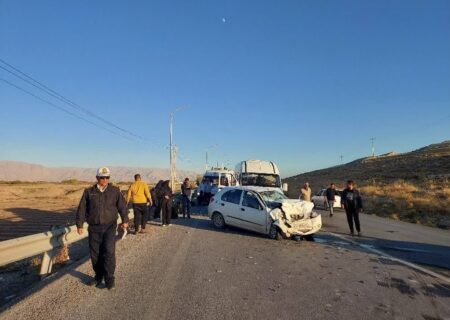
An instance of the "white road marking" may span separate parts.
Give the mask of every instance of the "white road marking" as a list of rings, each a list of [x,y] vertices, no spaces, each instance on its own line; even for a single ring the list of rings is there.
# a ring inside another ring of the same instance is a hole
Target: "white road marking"
[[[362,244],[355,241],[339,234],[338,234],[321,229],[326,232],[327,232],[333,236],[337,237],[360,247],[364,249],[372,252],[385,258],[402,264],[422,272],[439,279],[445,282],[450,283],[450,278],[447,277],[410,262],[394,257],[386,253],[374,248],[373,246]]]

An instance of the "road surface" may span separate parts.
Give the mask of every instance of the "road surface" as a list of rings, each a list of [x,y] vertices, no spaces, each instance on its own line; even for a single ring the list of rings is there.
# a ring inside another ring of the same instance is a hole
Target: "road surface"
[[[117,290],[110,292],[105,289],[92,288],[85,285],[92,275],[89,261],[70,269],[56,279],[45,280],[29,295],[1,314],[0,319],[237,319],[450,319],[450,283],[446,282],[446,268],[432,268],[444,278],[437,278],[398,262],[392,261],[369,249],[381,244],[412,248],[409,252],[390,248],[389,254],[399,254],[408,261],[416,262],[411,257],[426,255],[433,257],[449,258],[450,232],[363,215],[362,221],[365,238],[354,240],[344,235],[347,231],[343,212],[339,212],[332,218],[324,217],[324,231],[319,234],[316,242],[284,240],[278,242],[253,233],[232,228],[216,231],[205,217],[196,216],[190,220],[178,219],[172,226],[164,228],[152,223],[149,234],[128,237],[118,243]],[[416,246],[434,250],[411,253]],[[358,241],[373,246],[364,248]]]

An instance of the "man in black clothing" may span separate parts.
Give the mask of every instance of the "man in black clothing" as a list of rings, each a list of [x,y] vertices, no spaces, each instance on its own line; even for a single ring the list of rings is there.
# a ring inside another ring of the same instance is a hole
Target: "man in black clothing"
[[[110,171],[105,166],[97,170],[97,184],[85,190],[82,197],[77,211],[76,218],[77,232],[81,235],[84,231],[83,226],[84,222],[88,223],[89,242],[90,254],[95,276],[89,284],[90,285],[99,287],[104,279],[106,287],[110,290],[115,288],[115,280],[114,275],[116,264],[115,251],[116,233],[118,214],[119,213],[121,217],[123,230],[128,228],[128,215],[125,200],[119,188],[109,184]]]
[[[328,207],[329,207],[330,217],[332,217],[334,213],[334,210],[335,196],[339,194],[335,188],[335,184],[333,183],[331,183],[329,188],[326,191],[326,196]]]
[[[185,178],[185,179],[181,187],[182,195],[183,219],[187,214],[188,219],[190,219],[191,202],[190,197],[191,199],[191,185],[189,179],[190,178]]]
[[[354,231],[353,220],[359,237],[361,235],[361,231],[360,227],[359,214],[363,208],[361,195],[360,195],[359,191],[354,188],[354,182],[350,179],[347,183],[347,188],[342,192],[341,199],[341,206],[345,209],[348,223],[350,230],[351,235],[354,236]]]
[[[159,200],[161,207],[161,218],[162,226],[170,226],[171,224],[172,202],[172,188],[171,190],[169,183],[169,179],[162,184],[161,189],[159,195]]]

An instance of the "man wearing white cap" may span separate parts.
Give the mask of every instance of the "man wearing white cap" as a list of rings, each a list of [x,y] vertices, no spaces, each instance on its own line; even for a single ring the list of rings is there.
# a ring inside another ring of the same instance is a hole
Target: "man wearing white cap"
[[[110,170],[105,167],[97,169],[97,183],[92,187],[85,189],[78,208],[76,216],[76,222],[78,233],[82,235],[84,222],[88,222],[89,242],[90,254],[95,276],[89,285],[99,287],[104,279],[106,286],[109,290],[114,289],[115,285],[115,280],[114,275],[116,263],[115,252],[116,233],[118,212],[122,219],[122,228],[128,229],[128,218],[125,200],[119,188],[109,184]]]

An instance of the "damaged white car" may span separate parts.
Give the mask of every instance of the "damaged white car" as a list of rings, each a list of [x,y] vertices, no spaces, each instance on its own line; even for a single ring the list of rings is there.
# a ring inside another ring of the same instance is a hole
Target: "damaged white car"
[[[321,215],[313,211],[313,203],[288,198],[278,190],[273,190],[272,188],[256,187],[245,187],[237,186],[223,189],[212,198],[208,207],[208,214],[216,228],[222,228],[229,225],[265,234],[274,239],[288,238],[294,236],[308,236],[320,231],[322,224]]]

